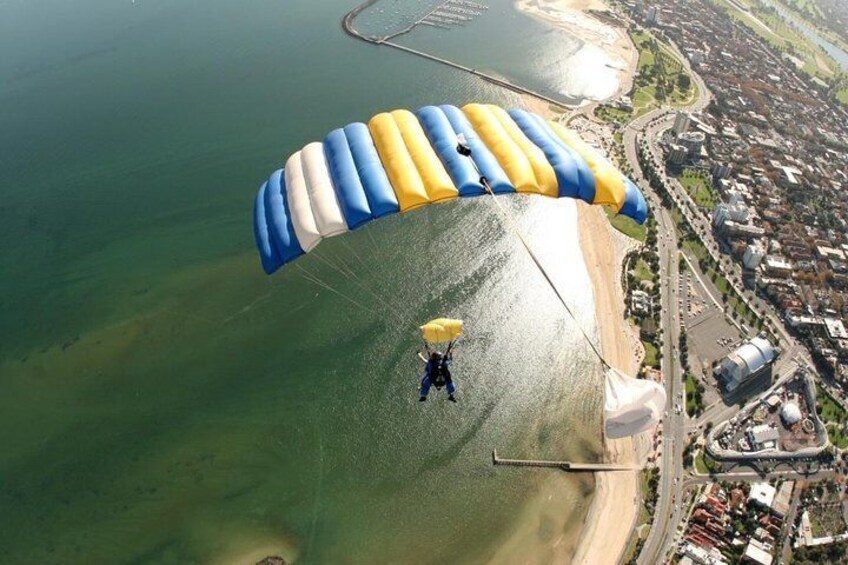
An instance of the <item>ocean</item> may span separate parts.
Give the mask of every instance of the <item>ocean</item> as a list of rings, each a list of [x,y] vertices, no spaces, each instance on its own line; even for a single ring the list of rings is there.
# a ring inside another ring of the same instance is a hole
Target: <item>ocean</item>
[[[290,153],[341,125],[393,108],[477,101],[519,106],[518,97],[477,79],[405,54],[352,40],[339,25],[351,2],[107,0],[8,0],[0,6],[0,297],[0,561],[11,563],[230,563],[258,553],[281,553],[302,563],[484,562],[527,515],[539,520],[537,544],[579,529],[592,492],[591,478],[491,466],[491,450],[509,457],[591,458],[601,449],[601,374],[574,326],[486,198],[468,199],[383,219],[345,236],[324,241],[314,252],[269,278],[261,270],[253,244],[251,207],[257,187]],[[592,291],[579,248],[574,203],[508,195],[501,199],[518,218],[585,326],[594,332]],[[456,350],[454,373],[459,389],[457,406],[438,394],[427,403],[417,403],[419,324],[440,315],[464,318],[468,330]],[[539,503],[537,496],[554,485],[556,496]]]

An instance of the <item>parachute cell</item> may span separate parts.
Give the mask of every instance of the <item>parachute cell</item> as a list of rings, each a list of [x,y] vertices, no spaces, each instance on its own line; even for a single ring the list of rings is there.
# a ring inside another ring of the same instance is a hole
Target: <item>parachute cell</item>
[[[314,249],[323,238],[345,233],[385,215],[459,197],[471,197],[486,193],[481,176],[494,193],[521,192],[548,196],[579,198],[591,204],[606,205],[642,224],[648,215],[647,203],[638,188],[570,130],[523,110],[506,111],[493,105],[470,104],[461,109],[448,105],[423,107],[417,113],[401,110],[378,114],[366,124],[356,122],[330,132],[322,142],[312,142],[286,160],[285,169],[275,171],[259,189],[254,206],[254,232],[263,269],[270,274],[283,265]],[[470,158],[456,152],[457,137],[462,133],[472,154]]]
[[[457,338],[461,334],[463,327],[463,321],[457,319],[439,318],[430,321],[420,327],[423,339],[430,343],[441,343],[451,341]]]

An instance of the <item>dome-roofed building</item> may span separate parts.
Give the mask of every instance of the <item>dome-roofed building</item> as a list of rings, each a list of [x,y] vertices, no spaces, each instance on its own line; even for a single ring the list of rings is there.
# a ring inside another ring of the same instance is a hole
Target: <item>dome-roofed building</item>
[[[780,416],[785,426],[790,427],[800,422],[803,418],[801,411],[797,403],[793,401],[784,403],[780,411]]]
[[[757,336],[741,346],[723,360],[716,370],[716,375],[723,380],[728,392],[735,390],[738,386],[767,367],[778,356],[778,350],[765,338]]]

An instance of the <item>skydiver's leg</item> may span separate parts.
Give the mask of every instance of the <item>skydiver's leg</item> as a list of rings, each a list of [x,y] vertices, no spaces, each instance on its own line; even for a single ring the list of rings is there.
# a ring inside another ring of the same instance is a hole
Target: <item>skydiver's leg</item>
[[[425,375],[425,376],[422,380],[420,389],[419,394],[420,394],[419,401],[426,401],[431,385],[430,377]]]
[[[449,395],[448,399],[453,402],[456,402],[454,395],[456,388],[454,384],[450,378],[448,377],[446,381],[446,385],[447,391]]]

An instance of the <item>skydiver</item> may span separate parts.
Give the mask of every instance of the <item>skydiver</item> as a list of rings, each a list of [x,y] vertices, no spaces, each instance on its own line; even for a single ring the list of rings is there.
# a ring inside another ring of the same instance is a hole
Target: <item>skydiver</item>
[[[427,361],[424,375],[421,382],[419,402],[426,401],[431,386],[435,386],[437,390],[441,390],[442,386],[446,387],[448,394],[448,400],[455,403],[457,401],[454,395],[456,389],[451,377],[450,369],[449,368],[452,358],[450,350],[448,350],[446,354],[436,351],[431,352]]]

